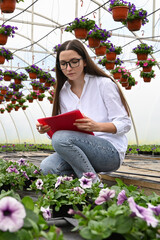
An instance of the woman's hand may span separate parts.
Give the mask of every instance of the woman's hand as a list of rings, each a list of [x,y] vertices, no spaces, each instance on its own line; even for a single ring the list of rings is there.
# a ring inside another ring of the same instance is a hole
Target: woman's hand
[[[39,123],[37,123],[36,126],[37,131],[41,134],[47,133],[51,128],[51,127],[47,125],[43,125]]]
[[[99,123],[96,122],[89,118],[85,116],[83,116],[85,117],[81,119],[77,119],[74,124],[78,129],[85,131],[91,131],[91,132],[95,131],[99,131]]]

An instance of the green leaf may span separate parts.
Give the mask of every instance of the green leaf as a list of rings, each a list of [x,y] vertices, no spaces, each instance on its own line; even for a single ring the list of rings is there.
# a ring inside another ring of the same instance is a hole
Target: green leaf
[[[34,203],[32,199],[33,198],[31,198],[27,196],[25,196],[22,200],[22,202],[26,208],[31,209],[29,210],[34,210]]]
[[[18,231],[18,236],[20,240],[33,240],[33,237],[30,231],[24,229],[20,229],[22,230]]]
[[[30,218],[33,222],[37,223],[38,221],[38,215],[37,215],[32,211],[30,209],[26,209],[26,213],[27,215],[24,220],[24,226],[22,227],[27,228],[32,228],[32,225],[30,221],[29,220]]]
[[[115,224],[116,230],[116,232],[121,234],[128,233],[131,229],[133,221],[131,217],[129,217],[121,215],[122,216],[117,216],[116,221],[116,226]]]

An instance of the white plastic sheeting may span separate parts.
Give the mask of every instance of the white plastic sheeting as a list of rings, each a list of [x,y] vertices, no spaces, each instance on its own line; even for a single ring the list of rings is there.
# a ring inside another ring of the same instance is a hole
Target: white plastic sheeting
[[[113,31],[110,40],[114,45],[123,47],[123,53],[118,57],[124,61],[124,66],[131,71],[138,84],[130,90],[122,89],[131,109],[135,127],[127,135],[130,144],[138,143],[141,144],[160,144],[160,126],[159,122],[160,118],[160,72],[158,66],[154,67],[156,77],[149,83],[144,83],[142,78],[140,78],[140,70],[136,66],[136,55],[132,53],[132,49],[138,45],[141,41],[153,46],[154,50],[153,57],[160,63],[160,20],[158,6],[158,0],[146,0],[140,1],[136,0],[132,1],[138,8],[143,8],[148,11],[149,17],[149,23],[143,26],[140,31],[135,32],[131,32],[119,22],[114,22],[112,15],[106,10],[110,6],[107,4],[100,8],[98,7],[108,1],[74,0],[47,0],[44,4],[44,0],[34,1],[28,0],[23,3],[17,4],[17,8],[13,14],[1,14],[0,22],[14,26],[18,26],[17,34],[14,39],[9,38],[8,42],[4,47],[10,50],[14,53],[14,59],[0,66],[2,70],[8,69],[17,70],[17,72],[25,72],[24,67],[35,63],[45,71],[49,71],[54,78],[55,74],[51,70],[55,65],[55,56],[52,50],[54,46],[67,40],[75,38],[73,34],[64,31],[65,27],[77,17],[85,16],[96,21],[97,26],[101,24],[101,28]],[[35,126],[37,119],[43,117],[51,115],[52,107],[46,97],[42,103],[35,99],[33,103],[26,103],[29,107],[24,112],[21,108],[17,113],[14,109],[10,114],[6,110],[4,114],[0,114],[0,143],[21,143],[25,142],[34,143],[50,143],[50,140],[44,135],[37,133]],[[26,96],[31,90],[30,81],[24,82],[25,86],[23,92]],[[86,43],[86,47],[96,62],[100,59],[95,57],[94,51],[88,48]],[[1,80],[0,85],[7,85],[10,83]],[[0,107],[6,107],[7,102],[3,102]],[[136,140],[135,130],[136,130],[138,141]],[[29,5],[31,7],[23,12]],[[20,16],[16,16],[19,12]],[[109,75],[111,73],[106,70]],[[153,10],[156,13],[152,14]],[[44,93],[48,96],[48,93]]]

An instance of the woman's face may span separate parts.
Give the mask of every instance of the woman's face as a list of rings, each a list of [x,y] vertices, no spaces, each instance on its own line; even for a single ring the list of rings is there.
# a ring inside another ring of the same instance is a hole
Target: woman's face
[[[60,53],[59,58],[60,67],[64,75],[71,81],[79,80],[84,78],[84,66],[86,66],[86,65],[83,59],[76,51],[72,50],[65,50]]]

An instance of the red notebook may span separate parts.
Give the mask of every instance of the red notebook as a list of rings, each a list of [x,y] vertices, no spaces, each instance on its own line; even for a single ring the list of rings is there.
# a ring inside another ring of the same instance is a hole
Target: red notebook
[[[82,132],[87,133],[93,135],[95,134],[93,132],[89,132],[80,130],[74,125],[73,124],[77,118],[78,119],[84,118],[82,114],[79,110],[75,110],[73,111],[72,111],[62,114],[56,116],[43,118],[37,119],[37,121],[41,124],[45,125],[49,125],[51,128],[52,129],[48,132],[47,133],[51,139],[54,132],[55,132],[59,130],[69,130]]]

